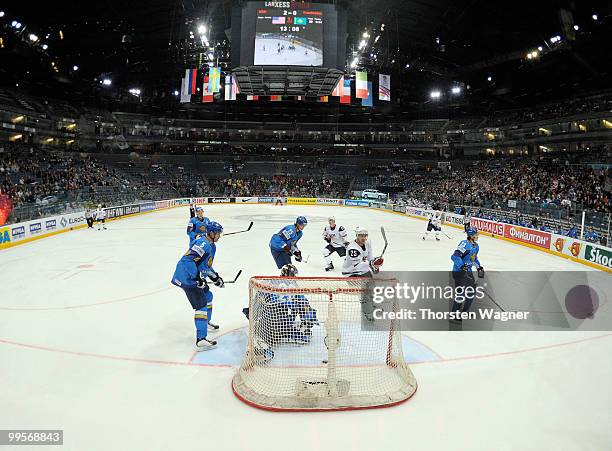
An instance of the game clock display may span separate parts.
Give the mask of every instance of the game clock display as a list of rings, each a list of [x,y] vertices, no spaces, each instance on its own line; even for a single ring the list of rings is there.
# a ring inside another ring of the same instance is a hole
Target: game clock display
[[[323,62],[323,11],[314,9],[307,9],[303,10],[278,8],[261,8],[257,10],[256,19],[254,59],[254,65],[283,65],[306,66],[321,66]]]

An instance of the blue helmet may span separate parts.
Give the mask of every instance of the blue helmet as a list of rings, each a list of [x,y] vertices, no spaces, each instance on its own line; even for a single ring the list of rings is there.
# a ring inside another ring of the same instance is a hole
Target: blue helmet
[[[298,218],[297,216],[296,223],[298,225],[304,225],[308,224],[308,223],[307,219],[303,216],[299,216]]]
[[[468,237],[474,236],[474,235],[478,234],[478,230],[477,229],[472,227],[468,227],[466,231]]]
[[[200,206],[196,206],[195,209],[196,214],[197,212],[202,211],[202,212],[204,211],[202,207]]]
[[[209,233],[222,233],[223,231],[223,227],[218,222],[212,221],[207,224],[206,228],[206,232]]]

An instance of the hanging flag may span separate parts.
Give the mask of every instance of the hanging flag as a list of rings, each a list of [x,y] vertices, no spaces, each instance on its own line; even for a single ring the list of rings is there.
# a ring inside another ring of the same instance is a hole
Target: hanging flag
[[[209,71],[209,87],[208,92],[213,93],[220,92],[220,79],[221,71],[220,67],[211,67]]]
[[[319,98],[319,102],[327,103],[329,100],[329,96],[320,96]]]
[[[358,71],[356,73],[356,98],[363,99],[368,98],[368,80],[367,73]]]
[[[190,80],[190,85],[191,89],[190,94],[196,94],[197,90],[196,92],[197,85],[196,87],[197,73],[197,69],[191,69]]]
[[[233,76],[229,74],[225,76],[224,97],[226,101],[231,101],[236,100],[236,87],[235,80]]]
[[[209,77],[207,74],[204,78],[203,84],[203,88],[202,103],[209,103],[213,102],[214,98],[213,93],[209,91]]]
[[[240,93],[240,90],[238,85],[237,80],[235,76],[232,76],[232,87],[234,95],[234,100],[236,100],[236,96]]]
[[[257,101],[259,100],[259,96],[257,95],[247,95],[247,100],[252,101]]]
[[[351,79],[345,77],[344,80],[343,92],[340,98],[340,103],[343,104],[350,104],[351,102]]]
[[[342,76],[334,88],[331,94],[332,96],[337,97],[341,97],[343,88],[344,86],[344,76]]]
[[[185,78],[182,78],[181,83],[180,102],[181,103],[189,103],[191,100],[191,96],[189,93],[185,93],[185,88],[186,84],[185,82]]]
[[[390,76],[383,74],[379,74],[379,85],[378,96],[380,101],[391,101],[390,86]]]
[[[373,97],[372,86],[372,82],[367,82],[367,89],[368,95],[366,98],[362,99],[362,106],[373,107]]]
[[[188,68],[185,72],[185,77],[182,78],[181,87],[181,95],[188,95],[191,93],[190,84],[190,71]]]
[[[270,100],[273,101],[282,101],[282,96],[280,95],[272,95],[271,97],[270,95]]]

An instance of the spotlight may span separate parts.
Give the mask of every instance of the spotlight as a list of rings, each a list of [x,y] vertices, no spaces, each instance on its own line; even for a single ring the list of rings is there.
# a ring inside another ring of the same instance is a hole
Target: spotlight
[[[179,91],[178,90],[174,90],[173,94],[174,96],[178,96],[179,95]]]
[[[575,31],[578,31],[580,27],[578,25],[574,25],[574,27],[573,27]]]
[[[17,29],[20,29],[22,26],[23,25],[19,22],[18,21],[15,25],[16,30]]]
[[[435,99],[439,99],[441,96],[441,92],[439,91],[431,91],[430,94],[430,98]]]
[[[0,18],[4,17],[5,13],[4,11],[0,11]]]
[[[77,71],[79,69],[78,65],[73,65],[73,71]]]
[[[112,83],[111,79],[107,78],[105,78],[102,80],[102,84],[105,86],[110,86]]]
[[[48,45],[47,44],[43,44],[42,47],[43,50],[47,50],[48,49]]]
[[[458,86],[456,86],[451,89],[452,94],[453,94],[457,95],[461,93],[461,88]]]
[[[129,88],[129,93],[130,93],[135,96],[139,96],[141,94],[141,90],[137,88],[131,88],[130,90]]]
[[[538,49],[539,52],[542,52],[543,51],[543,47],[541,46],[539,46]]]
[[[593,14],[592,17],[593,20],[596,21],[598,20],[598,16],[597,14]]]
[[[38,36],[32,33],[30,35],[29,33],[29,37],[28,35],[30,41],[35,42],[39,40]]]
[[[367,42],[364,40],[362,40],[359,45],[359,49],[363,49],[366,45]]]
[[[198,33],[201,34],[205,34],[207,30],[205,25],[199,25],[198,29]]]
[[[492,80],[492,76],[488,76],[487,79],[487,81],[491,82]]]

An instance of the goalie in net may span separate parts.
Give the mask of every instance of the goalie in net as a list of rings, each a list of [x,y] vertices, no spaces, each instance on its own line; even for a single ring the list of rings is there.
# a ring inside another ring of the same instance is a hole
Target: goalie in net
[[[371,288],[372,278],[255,277],[250,280],[249,308],[244,310],[249,319],[249,335],[244,359],[232,382],[233,391],[240,399],[250,405],[267,410],[311,411],[340,410],[391,406],[403,402],[414,394],[418,385],[403,356],[402,339],[395,321],[381,323],[381,329],[365,330],[362,326],[363,313],[362,300]],[[294,267],[283,267],[284,276],[296,273]]]
[[[263,299],[259,299],[254,304],[252,336],[254,357],[261,364],[268,364],[274,357],[274,346],[284,343],[307,344],[311,341],[312,327],[319,324],[317,320],[316,311],[310,304],[307,298],[302,294],[285,293],[281,294],[269,293],[257,293]],[[287,264],[281,270],[281,277],[295,277],[299,273],[295,265]],[[297,284],[288,279],[278,279],[275,285],[285,289],[297,288]],[[242,309],[245,316],[250,319],[250,307]]]

